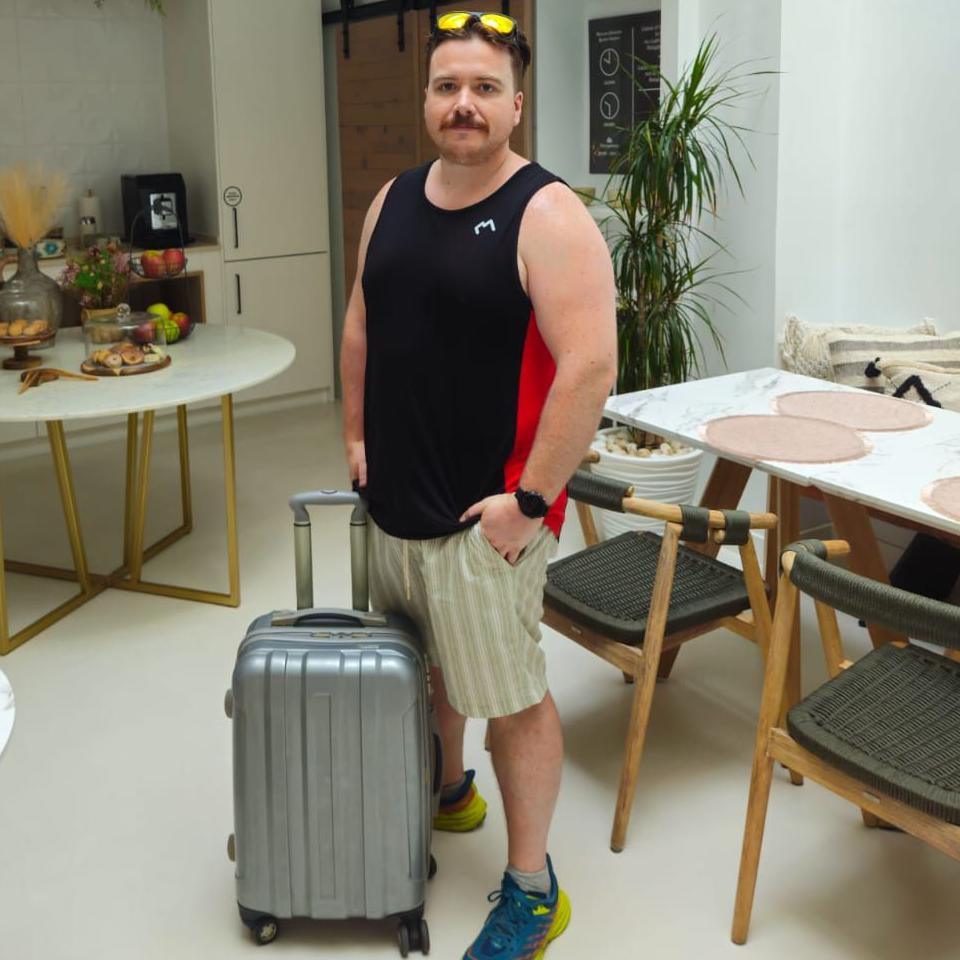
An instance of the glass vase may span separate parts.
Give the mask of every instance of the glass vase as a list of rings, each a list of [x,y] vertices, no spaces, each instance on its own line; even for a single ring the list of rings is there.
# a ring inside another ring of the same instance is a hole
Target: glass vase
[[[6,337],[37,337],[38,348],[52,346],[62,318],[62,293],[58,284],[39,270],[36,248],[19,248],[17,254],[17,271],[0,289],[0,326]]]

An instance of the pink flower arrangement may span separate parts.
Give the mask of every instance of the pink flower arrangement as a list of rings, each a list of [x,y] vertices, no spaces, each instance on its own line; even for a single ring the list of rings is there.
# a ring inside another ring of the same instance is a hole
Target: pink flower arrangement
[[[91,246],[80,257],[68,257],[66,266],[58,279],[63,289],[75,295],[83,308],[98,309],[113,307],[124,301],[129,283],[131,270],[128,255],[116,243],[107,243],[104,247]]]

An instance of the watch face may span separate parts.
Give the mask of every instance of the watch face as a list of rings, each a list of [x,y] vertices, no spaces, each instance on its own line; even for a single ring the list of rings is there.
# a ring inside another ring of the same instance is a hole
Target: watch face
[[[516,495],[522,513],[529,518],[541,518],[547,515],[548,509],[547,505],[544,499],[540,494],[533,491],[528,491],[518,490]]]

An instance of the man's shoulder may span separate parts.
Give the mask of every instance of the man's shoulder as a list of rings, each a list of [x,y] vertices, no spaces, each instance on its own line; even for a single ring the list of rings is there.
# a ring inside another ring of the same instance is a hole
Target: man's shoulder
[[[535,192],[530,199],[525,210],[522,226],[523,232],[539,234],[543,231],[566,230],[572,227],[587,226],[595,228],[595,223],[577,194],[562,180],[551,174],[552,179]]]

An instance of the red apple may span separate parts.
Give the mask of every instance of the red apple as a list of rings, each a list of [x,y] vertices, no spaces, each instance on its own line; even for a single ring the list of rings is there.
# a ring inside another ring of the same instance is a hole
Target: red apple
[[[177,312],[172,314],[170,319],[176,323],[180,331],[180,339],[186,338],[190,332],[191,327],[191,323],[189,315],[183,312]]]
[[[152,278],[161,278],[166,275],[167,269],[163,252],[158,250],[148,250],[143,252],[140,258],[141,267],[145,276]]]
[[[138,343],[145,344],[154,342],[156,336],[154,322],[148,320],[136,327],[133,333],[133,337]]]
[[[185,259],[183,251],[178,248],[168,248],[163,253],[163,258],[166,269],[167,275],[176,275],[183,271],[185,264]]]

